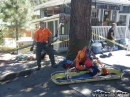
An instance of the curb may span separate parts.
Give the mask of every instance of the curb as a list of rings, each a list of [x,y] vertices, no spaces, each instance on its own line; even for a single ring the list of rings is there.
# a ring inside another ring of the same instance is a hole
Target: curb
[[[15,73],[11,73],[3,76],[0,78],[0,82],[10,80],[20,76],[24,76],[29,75],[35,70],[32,69],[27,70],[21,71],[16,73],[15,71]]]

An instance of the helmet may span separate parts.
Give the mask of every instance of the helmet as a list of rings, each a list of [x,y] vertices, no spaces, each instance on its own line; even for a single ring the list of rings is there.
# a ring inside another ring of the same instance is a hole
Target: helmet
[[[78,51],[79,58],[84,58],[85,57],[85,53],[82,51]]]
[[[84,64],[88,69],[91,65],[92,67],[92,61],[91,60],[87,58],[84,63]]]

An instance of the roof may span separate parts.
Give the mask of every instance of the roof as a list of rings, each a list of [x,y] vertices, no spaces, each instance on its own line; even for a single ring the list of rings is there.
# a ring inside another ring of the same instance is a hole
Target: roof
[[[50,7],[55,6],[61,5],[65,3],[66,5],[66,3],[70,3],[72,1],[70,0],[52,0],[50,1],[49,1],[45,3],[38,5],[34,7],[34,10],[38,10],[38,9]],[[129,6],[130,5],[130,1],[128,0],[96,0],[96,2],[103,3],[111,4],[122,5]],[[94,2],[95,2],[95,0],[91,0]]]
[[[49,19],[54,19],[58,18],[59,20],[59,14],[54,15],[49,17],[46,17],[38,19],[31,21],[31,23],[37,24],[38,22],[43,21],[45,22],[51,20]]]
[[[62,5],[64,3],[70,3],[72,1],[70,0],[53,0],[49,1],[45,3],[35,6],[34,9],[35,10],[43,8],[52,7],[53,6]]]
[[[130,5],[130,1],[128,0],[96,0],[97,2],[102,3],[114,4],[118,5],[122,5],[129,6]],[[94,1],[95,0],[93,0],[93,1]]]

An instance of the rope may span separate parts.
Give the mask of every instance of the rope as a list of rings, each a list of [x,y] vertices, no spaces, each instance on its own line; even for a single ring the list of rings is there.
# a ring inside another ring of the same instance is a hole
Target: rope
[[[80,50],[70,45],[69,46],[70,48],[77,52]]]

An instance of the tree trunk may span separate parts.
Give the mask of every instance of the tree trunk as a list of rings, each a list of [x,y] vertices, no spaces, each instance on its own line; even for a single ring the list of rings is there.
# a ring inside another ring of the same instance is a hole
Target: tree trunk
[[[66,58],[70,60],[74,60],[77,54],[78,50],[82,50],[84,46],[88,45],[91,39],[92,34],[91,29],[91,6],[92,0],[71,0],[71,11],[70,20],[70,24],[69,43],[68,50]]]

